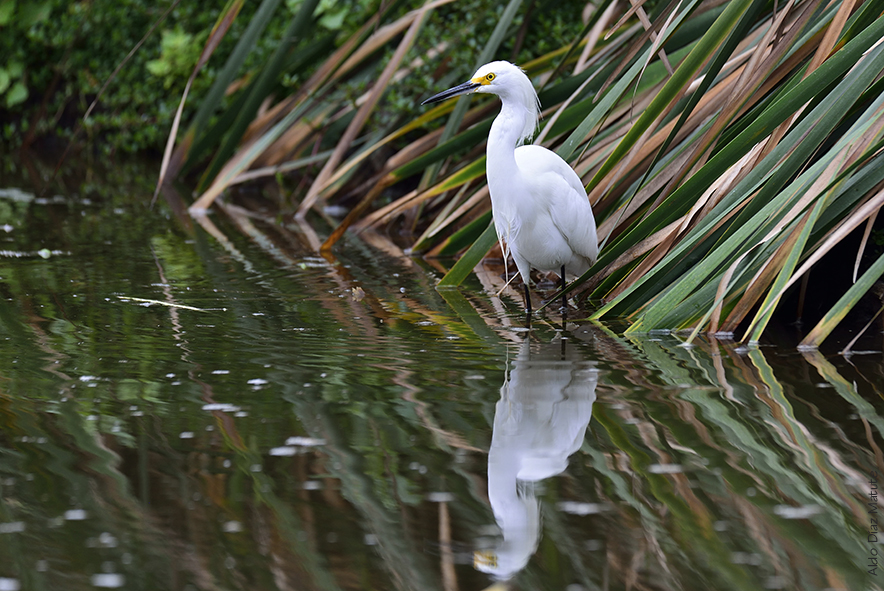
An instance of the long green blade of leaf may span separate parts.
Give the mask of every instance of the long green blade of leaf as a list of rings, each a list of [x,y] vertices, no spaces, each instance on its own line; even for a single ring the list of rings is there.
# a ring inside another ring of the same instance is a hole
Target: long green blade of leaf
[[[310,104],[305,101],[289,113],[270,130],[238,154],[235,158],[230,160],[220,172],[212,184],[189,209],[192,213],[199,213],[207,209],[218,196],[225,189],[259,157],[264,150],[281,136],[283,132],[309,109]]]
[[[243,0],[228,0],[228,3],[220,15],[210,33],[199,58],[186,83],[178,108],[176,112],[164,152],[159,177],[151,204],[156,198],[162,185],[164,184],[167,173],[176,174],[177,165],[170,170],[171,159],[180,121],[190,88],[198,73],[207,62],[230,28],[243,5]]]
[[[764,183],[764,190],[777,189],[776,184],[770,185],[768,176],[775,174],[782,179],[787,179],[817,147],[844,113],[844,105],[855,101],[875,74],[875,68],[881,67],[879,51],[875,60],[856,71],[818,106],[820,113],[829,112],[827,117],[809,115],[791,132],[800,142],[793,139],[784,141],[757,166],[659,264],[617,298],[592,315],[597,318],[616,308],[629,295],[645,285],[651,285],[652,279],[667,268],[667,264],[681,260],[711,228],[720,223],[732,209]],[[765,111],[754,124],[745,130],[668,198],[664,205],[653,212],[628,233],[641,237],[646,231],[645,227],[655,228],[678,218],[693,202],[692,195],[704,172],[711,177],[723,174],[732,159],[736,159],[740,150],[747,150],[793,111],[793,104],[802,104],[814,97],[814,92],[826,86],[825,80],[830,80],[854,66],[858,57],[876,40],[874,35],[884,31],[884,17],[872,27],[839,52]],[[594,268],[603,268],[634,240],[628,235],[619,241],[619,248],[612,248],[601,257]],[[774,167],[790,150],[795,151],[793,163],[787,167],[781,165]],[[752,211],[754,215],[765,201],[760,198]],[[595,271],[591,268],[585,277]]]
[[[813,228],[825,204],[825,198],[817,200],[800,232],[797,240],[761,306],[760,310],[746,331],[750,336],[750,342],[757,342],[770,319],[776,305],[775,296],[788,281],[795,269]]]
[[[298,12],[292,20],[271,58],[261,72],[251,89],[248,97],[244,103],[238,116],[202,177],[198,189],[203,190],[212,181],[231,156],[235,153],[236,149],[259,107],[272,90],[283,70],[289,50],[298,41],[306,37],[317,5],[320,0],[305,0]]]
[[[490,223],[483,233],[480,236],[438,283],[436,288],[450,288],[457,287],[472,271],[481,261],[489,251],[497,242],[497,234],[493,223]]]
[[[189,127],[181,139],[174,158],[177,162],[185,162],[190,156],[190,150],[198,134],[206,129],[209,119],[216,110],[224,97],[224,93],[237,74],[248,55],[254,48],[261,34],[265,30],[278,6],[281,0],[263,0],[248,26],[237,43],[224,66],[201,102]],[[194,156],[199,157],[199,153]]]
[[[522,0],[510,0],[489,39],[479,56],[475,69],[492,60],[507,32],[512,21],[521,5]],[[466,96],[460,98],[457,102],[452,113],[449,117],[439,141],[440,146],[456,134],[469,107],[470,97]],[[424,188],[433,184],[441,166],[441,162],[434,162],[425,170],[420,186]]]
[[[871,287],[884,273],[884,254],[882,254],[857,281],[853,284],[801,342],[798,348],[817,348],[830,334],[833,330]]]
[[[732,28],[738,23],[741,16],[751,6],[752,0],[732,0],[724,11],[692,50],[620,142],[587,186],[587,191],[591,190],[605,178],[629,152],[638,140],[650,127],[671,105],[707,59],[713,49],[724,41]]]
[[[477,240],[485,228],[491,221],[491,212],[488,211],[471,222],[450,236],[440,245],[436,251],[436,256],[452,256],[459,252]]]

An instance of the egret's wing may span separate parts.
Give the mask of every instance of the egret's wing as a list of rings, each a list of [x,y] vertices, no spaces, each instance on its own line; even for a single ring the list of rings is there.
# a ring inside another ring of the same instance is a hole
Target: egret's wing
[[[598,249],[595,220],[584,188],[578,175],[567,163],[556,154],[540,146],[522,146],[515,151],[516,161],[536,201],[547,209],[553,222],[574,252],[593,262],[597,259]]]
[[[578,175],[560,156],[544,147],[535,145],[518,147],[515,152],[517,164],[522,171],[527,171],[535,178],[550,173],[559,175],[571,188],[575,194],[582,194],[585,199],[586,194],[585,189]]]
[[[559,176],[550,180],[550,186],[555,192],[555,197],[550,203],[550,215],[554,223],[560,230],[571,248],[578,254],[586,258],[592,263],[596,261],[598,254],[598,247],[595,221],[585,191],[576,192],[573,187]]]

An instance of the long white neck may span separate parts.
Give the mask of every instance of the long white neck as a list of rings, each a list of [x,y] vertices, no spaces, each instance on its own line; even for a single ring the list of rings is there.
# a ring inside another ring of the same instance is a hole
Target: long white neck
[[[493,122],[489,137],[489,146],[493,143],[498,143],[506,147],[511,152],[527,138],[533,131],[536,125],[536,116],[517,101],[505,95],[500,97],[502,104],[501,111]]]
[[[491,195],[497,194],[503,198],[508,192],[503,188],[514,182],[518,182],[521,173],[516,165],[514,153],[515,149],[524,140],[524,131],[530,124],[532,130],[536,120],[532,122],[533,114],[516,102],[501,96],[502,104],[501,111],[493,121],[487,143],[486,153],[487,157],[486,167],[489,186],[492,187]],[[500,186],[502,190],[494,191],[494,186]]]

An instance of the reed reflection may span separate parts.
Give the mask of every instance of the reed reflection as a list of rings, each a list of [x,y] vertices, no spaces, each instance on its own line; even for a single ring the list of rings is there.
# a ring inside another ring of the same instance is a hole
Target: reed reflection
[[[535,483],[563,472],[567,468],[569,456],[578,450],[582,444],[596,397],[597,372],[594,362],[586,360],[579,350],[565,340],[553,343],[532,343],[526,339],[520,347],[517,357],[511,361],[495,411],[492,440],[488,458],[488,493],[495,520],[501,531],[501,537],[492,548],[474,552],[474,567],[499,579],[509,579],[524,568],[537,547],[540,537],[540,503],[535,493]]]

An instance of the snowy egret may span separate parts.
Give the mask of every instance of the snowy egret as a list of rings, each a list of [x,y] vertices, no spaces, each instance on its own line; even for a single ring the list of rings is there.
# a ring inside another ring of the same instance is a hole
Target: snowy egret
[[[481,93],[495,94],[501,99],[502,107],[491,127],[486,148],[486,173],[492,204],[493,219],[505,260],[512,255],[524,284],[527,312],[532,313],[528,286],[530,268],[559,273],[564,288],[566,271],[569,275],[581,275],[597,260],[598,248],[595,220],[583,185],[578,175],[559,155],[539,145],[522,145],[534,132],[538,124],[540,109],[539,100],[531,82],[522,69],[506,61],[496,61],[481,66],[470,80],[426,99],[422,104],[433,103],[464,94]]]
[[[534,484],[563,472],[568,467],[568,460],[583,444],[596,396],[598,372],[594,362],[585,360],[578,350],[560,348],[559,343],[539,344],[525,339],[504,381],[495,410],[491,443],[488,455],[488,498],[502,538],[494,547],[475,551],[474,567],[501,579],[509,579],[524,567],[537,548],[541,533],[540,504],[535,494]]]

